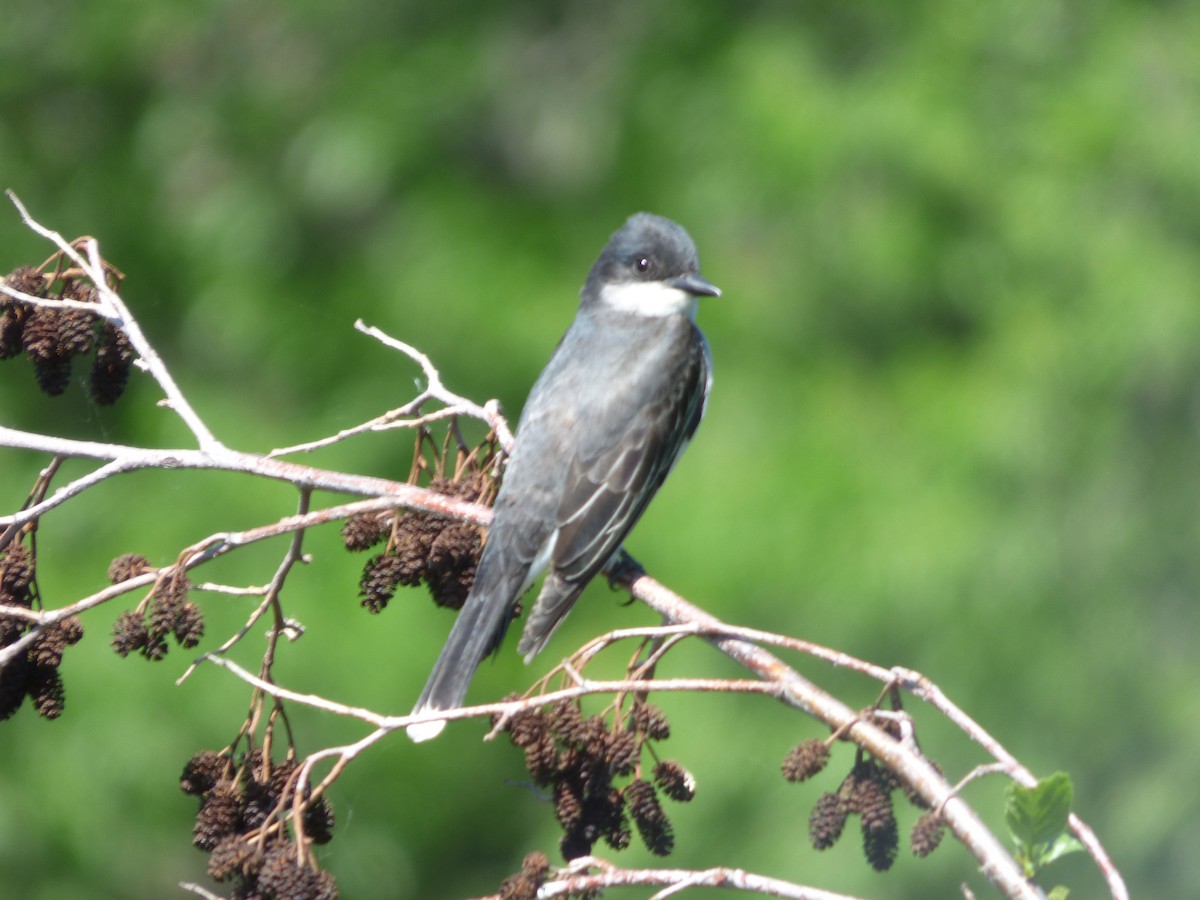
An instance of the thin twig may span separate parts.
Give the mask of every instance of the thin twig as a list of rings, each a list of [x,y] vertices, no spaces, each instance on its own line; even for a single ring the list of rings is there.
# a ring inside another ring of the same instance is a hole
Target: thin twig
[[[544,900],[612,888],[640,886],[665,886],[664,890],[655,893],[651,899],[674,896],[690,888],[728,889],[789,900],[861,900],[856,897],[798,884],[733,868],[717,867],[704,870],[669,869],[621,869],[608,864],[597,866],[600,861],[589,857],[586,862],[600,871],[571,871],[547,882],[539,889],[538,896]]]
[[[951,794],[949,784],[924,758],[903,748],[891,737],[848,707],[801,676],[772,654],[755,644],[736,638],[714,636],[706,639],[719,650],[763,679],[778,686],[780,699],[835,728],[846,727],[847,736],[898,775],[932,806],[944,806],[945,823],[976,859],[985,875],[1006,897],[1033,900],[1042,896],[1041,891],[1025,879],[1022,869],[969,805]],[[669,623],[699,623],[719,635],[724,623],[646,576],[638,566],[617,567],[611,578],[661,615]]]
[[[9,190],[5,192],[17,209],[26,226],[58,247],[60,252],[82,269],[93,283],[100,298],[100,306],[110,318],[119,323],[141,361],[142,365],[153,377],[165,394],[167,404],[181,419],[193,434],[202,450],[213,452],[224,449],[193,408],[121,299],[108,285],[97,244],[94,240],[87,240],[88,255],[86,259],[58,233],[37,223],[13,191]]]

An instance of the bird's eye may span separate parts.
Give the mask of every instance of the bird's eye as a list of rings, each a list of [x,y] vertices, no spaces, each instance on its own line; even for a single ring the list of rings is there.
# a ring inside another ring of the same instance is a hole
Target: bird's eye
[[[651,260],[647,257],[639,257],[634,265],[639,273],[645,273],[650,271],[653,265]]]

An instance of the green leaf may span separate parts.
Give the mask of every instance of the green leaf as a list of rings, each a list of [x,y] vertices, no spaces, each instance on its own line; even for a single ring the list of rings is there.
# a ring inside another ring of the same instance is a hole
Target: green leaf
[[[1060,772],[1039,781],[1035,787],[1027,788],[1014,783],[1009,785],[1006,794],[1006,822],[1016,846],[1016,856],[1028,876],[1033,877],[1037,870],[1064,855],[1082,849],[1082,845],[1069,834],[1067,827],[1073,794],[1073,788],[1068,775]]]
[[[1047,865],[1061,857],[1073,853],[1082,852],[1086,849],[1083,844],[1071,834],[1063,831],[1043,852],[1040,865]]]
[[[1065,773],[1059,772],[1040,780],[1035,787],[1029,788],[1013,783],[1009,785],[1006,794],[1006,823],[1014,840],[1019,846],[1030,849],[1051,844],[1066,830],[1074,790],[1069,778]],[[1030,853],[1031,858],[1041,855]]]
[[[1069,889],[1064,886],[1059,885],[1050,890],[1047,896],[1047,900],[1067,900],[1069,893]]]

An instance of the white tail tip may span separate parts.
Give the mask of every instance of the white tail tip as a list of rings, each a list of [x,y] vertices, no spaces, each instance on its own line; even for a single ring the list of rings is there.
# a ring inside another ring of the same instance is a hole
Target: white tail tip
[[[427,741],[436,737],[444,730],[446,723],[443,719],[434,721],[424,722],[409,725],[406,730],[408,737],[414,742],[418,743]]]

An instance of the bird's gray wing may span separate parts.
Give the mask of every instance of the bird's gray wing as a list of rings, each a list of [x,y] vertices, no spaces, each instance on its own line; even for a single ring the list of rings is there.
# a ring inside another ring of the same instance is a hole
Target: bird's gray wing
[[[696,429],[703,414],[709,383],[708,350],[703,338],[697,331],[684,362],[675,372],[663,373],[671,379],[662,391],[649,392],[658,399],[633,408],[623,415],[603,424],[606,438],[580,450],[571,461],[564,493],[558,507],[556,536],[547,580],[525,626],[518,650],[528,659],[541,649],[587,584],[612,557],[661,485]]]

